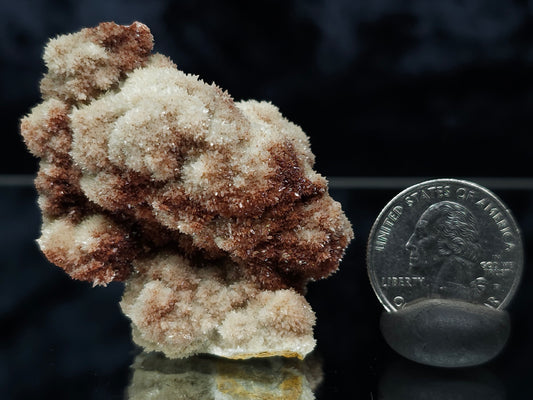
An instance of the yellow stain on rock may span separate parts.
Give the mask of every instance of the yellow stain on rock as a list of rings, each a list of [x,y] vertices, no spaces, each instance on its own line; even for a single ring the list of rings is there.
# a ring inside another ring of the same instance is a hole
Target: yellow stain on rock
[[[240,360],[253,358],[257,358],[274,357],[279,356],[289,358],[297,358],[303,361],[304,357],[301,354],[296,352],[288,351],[269,352],[265,351],[266,352],[252,353],[243,353],[237,354],[230,356],[224,356],[227,358],[236,360]]]

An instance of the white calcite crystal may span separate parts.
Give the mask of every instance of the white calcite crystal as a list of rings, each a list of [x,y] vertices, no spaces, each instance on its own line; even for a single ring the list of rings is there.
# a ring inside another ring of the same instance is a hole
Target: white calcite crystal
[[[278,355],[303,357],[314,348],[313,330],[315,315],[303,296],[307,282],[325,277],[336,270],[353,233],[340,205],[329,197],[326,180],[312,169],[314,160],[307,137],[299,127],[285,119],[276,107],[267,102],[247,101],[235,102],[228,93],[178,69],[167,57],[151,53],[153,38],[147,26],[137,22],[127,27],[108,23],[50,40],[43,56],[49,71],[40,83],[43,99],[21,123],[21,132],[30,151],[41,160],[36,185],[44,221],[39,245],[49,260],[65,270],[71,277],[103,285],[115,280],[127,282],[121,309],[131,319],[134,340],[149,350],[163,351],[167,356],[179,358],[199,353],[209,353],[232,358]]]

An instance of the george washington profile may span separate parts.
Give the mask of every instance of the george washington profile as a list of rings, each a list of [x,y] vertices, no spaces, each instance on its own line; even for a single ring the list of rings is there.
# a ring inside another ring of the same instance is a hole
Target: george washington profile
[[[419,219],[411,236],[405,246],[409,254],[409,273],[424,276],[429,284],[429,297],[441,297],[475,301],[479,295],[480,290],[479,281],[483,279],[483,271],[479,263],[479,258],[481,247],[479,239],[480,233],[476,219],[466,207],[458,203],[450,201],[443,201],[429,206]]]

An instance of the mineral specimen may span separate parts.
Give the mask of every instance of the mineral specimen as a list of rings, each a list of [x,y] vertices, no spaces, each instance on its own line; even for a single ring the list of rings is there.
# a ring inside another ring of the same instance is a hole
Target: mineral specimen
[[[43,102],[21,121],[21,132],[30,151],[42,160],[36,182],[43,219],[42,235],[38,242],[46,257],[74,278],[102,285],[115,280],[127,282],[121,307],[132,322],[134,340],[148,349],[164,351],[169,357],[186,357],[200,352],[236,358],[276,354],[302,357],[314,348],[312,329],[316,317],[303,296],[308,281],[323,278],[335,271],[353,233],[339,203],[329,198],[326,180],[312,169],[314,160],[307,137],[299,127],[285,119],[276,107],[266,102],[248,101],[234,102],[227,92],[180,71],[167,57],[152,53],[152,36],[147,26],[137,22],[127,27],[109,23],[52,39],[43,53],[48,70],[41,83]]]

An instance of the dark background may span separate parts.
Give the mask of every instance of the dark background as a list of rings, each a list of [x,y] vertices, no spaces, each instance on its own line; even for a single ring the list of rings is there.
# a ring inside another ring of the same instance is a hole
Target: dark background
[[[38,83],[45,69],[40,56],[48,38],[111,20],[126,24],[138,19],[150,27],[155,38],[155,50],[171,57],[180,68],[228,90],[237,100],[250,98],[273,101],[290,120],[300,125],[311,138],[312,147],[317,157],[317,170],[328,176],[530,176],[530,138],[533,125],[533,2],[525,0],[438,0],[401,0],[225,1],[55,0],[2,0],[0,12],[0,106],[3,128],[0,161],[0,173],[34,173],[37,163],[28,155],[18,135],[18,119],[39,101]]]
[[[39,102],[38,82],[45,71],[41,56],[48,38],[111,20],[126,24],[138,19],[149,26],[155,38],[155,50],[171,57],[183,71],[198,74],[205,82],[215,82],[239,100],[251,98],[273,101],[287,118],[300,125],[309,136],[317,159],[316,169],[325,176],[530,177],[533,152],[530,137],[533,126],[533,1],[370,0],[272,1],[237,2],[233,1],[17,1],[0,0],[0,108],[3,132],[0,148],[0,174],[35,174],[38,162],[27,153],[18,132],[18,120]],[[33,241],[39,236],[40,215],[32,187],[2,186],[0,192],[0,398],[79,398],[121,398],[130,376],[135,350],[130,340],[129,325],[117,306],[123,287],[118,283],[102,289],[71,280],[60,270],[47,263]],[[356,231],[356,238],[350,247],[338,273],[330,279],[311,285],[308,297],[319,318],[315,333],[326,379],[316,396],[321,399],[342,398],[375,398],[382,375],[397,358],[382,340],[377,326],[381,309],[368,283],[365,268],[365,243],[372,223],[383,206],[402,188],[391,187],[375,190],[356,188],[332,190],[332,196],[341,202]],[[490,186],[514,212],[523,232],[527,259],[522,284],[510,308],[513,333],[506,351],[484,370],[505,388],[509,399],[532,398],[531,380],[533,283],[528,254],[533,247],[533,191],[531,185],[502,191]]]
[[[522,227],[526,257],[522,282],[508,309],[511,321],[511,336],[505,349],[496,359],[482,367],[451,371],[415,365],[395,354],[384,341],[379,330],[379,319],[383,309],[374,295],[367,277],[365,262],[366,237],[379,211],[399,190],[395,189],[333,189],[330,194],[341,202],[356,231],[356,238],[349,247],[337,273],[326,280],[309,284],[308,299],[317,316],[315,331],[317,357],[322,360],[323,383],[315,393],[318,400],[342,399],[389,400],[523,400],[533,398],[533,342],[532,293],[533,271],[528,255],[533,249],[533,190],[500,190],[496,191],[513,211],[518,223]],[[131,367],[137,351],[131,341],[129,322],[121,312],[118,303],[122,294],[122,283],[112,283],[106,289],[70,279],[63,271],[47,262],[33,241],[39,236],[40,213],[36,205],[34,188],[28,187],[0,187],[2,229],[0,231],[0,399],[122,399],[133,372]],[[392,389],[396,396],[379,397],[385,382],[393,382]],[[498,396],[502,391],[507,397]]]

